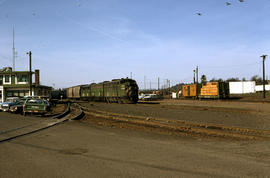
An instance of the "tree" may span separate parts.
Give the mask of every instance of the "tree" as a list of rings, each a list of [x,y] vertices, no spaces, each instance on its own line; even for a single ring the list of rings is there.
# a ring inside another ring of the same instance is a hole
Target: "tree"
[[[263,81],[261,77],[258,77],[258,75],[255,75],[251,77],[251,81],[255,81],[257,85],[262,85],[263,83]]]
[[[221,78],[217,79],[215,78],[213,78],[209,81],[212,82],[222,82],[225,81]]]
[[[235,78],[231,77],[233,78],[229,78],[225,81],[229,82],[234,81],[240,81],[240,79],[236,77],[237,78]]]
[[[218,80],[215,78],[213,78],[209,81],[212,82],[216,82]]]
[[[203,74],[201,77],[201,84],[205,85],[207,81],[206,75]]]

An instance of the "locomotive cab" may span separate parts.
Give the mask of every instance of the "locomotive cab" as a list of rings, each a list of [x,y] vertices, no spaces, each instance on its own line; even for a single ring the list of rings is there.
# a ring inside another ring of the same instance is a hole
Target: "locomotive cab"
[[[125,86],[125,91],[127,99],[132,103],[137,103],[138,99],[138,86],[135,80],[129,79],[121,79],[120,84],[122,85],[120,86]]]

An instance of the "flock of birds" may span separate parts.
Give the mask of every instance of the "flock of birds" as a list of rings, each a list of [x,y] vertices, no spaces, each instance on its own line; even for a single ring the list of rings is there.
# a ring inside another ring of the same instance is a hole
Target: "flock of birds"
[[[226,2],[226,5],[229,6],[231,5],[231,2]],[[202,13],[198,12],[197,15],[202,16]],[[243,2],[245,1],[243,0],[237,0],[242,3]]]

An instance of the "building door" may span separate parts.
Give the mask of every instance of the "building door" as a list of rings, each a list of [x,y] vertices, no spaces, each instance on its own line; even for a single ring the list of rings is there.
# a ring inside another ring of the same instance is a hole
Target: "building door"
[[[0,86],[0,102],[4,102],[4,90],[2,86]]]
[[[11,84],[15,84],[15,75],[12,75],[11,78]]]

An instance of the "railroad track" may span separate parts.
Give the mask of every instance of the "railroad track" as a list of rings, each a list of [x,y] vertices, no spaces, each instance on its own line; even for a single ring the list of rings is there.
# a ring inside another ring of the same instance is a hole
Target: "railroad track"
[[[57,116],[51,117],[51,119],[45,119],[44,121],[37,123],[30,124],[16,128],[15,128],[1,132],[0,133],[0,143],[12,140],[16,138],[31,134],[37,132],[51,127],[70,120],[76,120],[81,119],[84,115],[84,113],[79,105],[75,104],[68,104],[65,111]]]
[[[104,111],[97,110],[92,108],[81,106],[86,115],[92,117],[101,119],[117,123],[121,123],[121,128],[124,122],[129,125],[133,125],[155,129],[162,130],[169,132],[196,136],[213,137],[225,138],[229,138],[241,140],[270,140],[270,130],[264,130],[245,128],[233,127],[223,126],[211,124],[191,122],[186,121],[182,120],[171,120],[159,118],[154,118],[139,116],[135,116],[124,114],[115,113]]]

